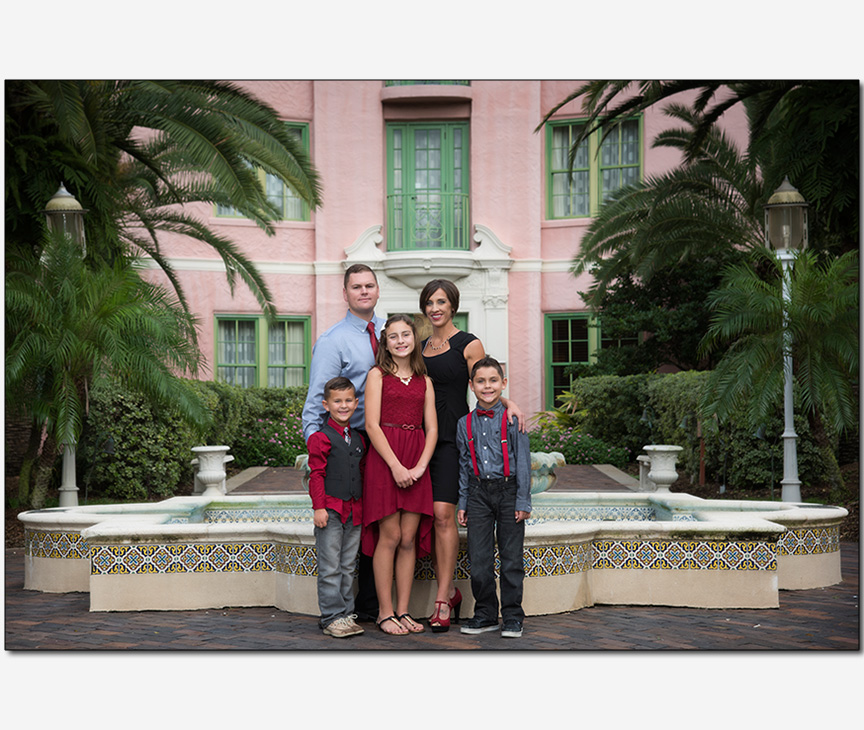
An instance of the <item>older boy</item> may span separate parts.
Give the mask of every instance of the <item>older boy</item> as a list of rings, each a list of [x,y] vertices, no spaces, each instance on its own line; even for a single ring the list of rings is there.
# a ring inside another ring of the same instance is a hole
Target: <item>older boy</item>
[[[318,575],[317,584],[321,626],[326,635],[340,638],[363,633],[363,629],[356,624],[354,610],[353,575],[360,543],[362,519],[362,468],[366,447],[363,437],[350,426],[350,420],[357,408],[358,401],[353,383],[345,377],[335,377],[325,384],[322,404],[329,417],[320,430],[312,434],[307,442],[310,469],[309,490],[313,505]]]
[[[474,617],[462,624],[461,633],[477,634],[498,629],[498,599],[496,593],[494,566],[494,548],[496,532],[500,561],[500,578],[502,637],[521,637],[524,618],[522,603],[524,573],[523,552],[525,520],[530,515],[530,452],[528,435],[520,432],[517,424],[509,425],[501,397],[507,383],[500,362],[486,356],[474,363],[469,384],[478,401],[477,407],[457,423],[457,441],[460,457],[459,496],[457,518],[459,524],[468,528],[468,550],[471,569],[471,584],[475,602]]]

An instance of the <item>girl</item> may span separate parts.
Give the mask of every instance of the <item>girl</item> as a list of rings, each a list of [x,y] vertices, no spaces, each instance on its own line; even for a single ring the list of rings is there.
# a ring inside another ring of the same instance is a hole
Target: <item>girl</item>
[[[408,614],[408,609],[416,558],[430,553],[433,508],[430,477],[427,468],[437,441],[437,420],[433,387],[425,372],[423,359],[416,342],[416,330],[413,319],[407,315],[393,315],[387,321],[381,335],[375,366],[367,377],[365,395],[366,431],[373,447],[368,454],[365,471],[363,519],[365,531],[362,551],[372,555],[376,590],[379,602],[378,628],[393,636],[424,632],[424,628]],[[392,596],[394,569],[396,586],[396,606],[394,611]]]

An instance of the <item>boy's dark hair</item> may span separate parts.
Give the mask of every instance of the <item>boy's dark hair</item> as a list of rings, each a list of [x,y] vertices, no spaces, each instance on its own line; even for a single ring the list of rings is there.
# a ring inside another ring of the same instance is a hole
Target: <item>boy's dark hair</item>
[[[331,391],[338,391],[351,390],[356,394],[356,389],[351,380],[343,376],[339,376],[331,379],[325,384],[323,393],[325,400],[329,398]]]
[[[354,264],[347,269],[343,278],[343,288],[347,289],[350,276],[357,273],[372,273],[377,284],[377,276],[373,270],[367,265],[358,263],[359,264]]]
[[[501,364],[494,358],[487,356],[478,360],[473,366],[471,371],[470,378],[473,382],[477,369],[484,367],[491,367],[497,370],[498,373],[502,379],[505,377]]]
[[[445,279],[434,279],[426,284],[421,292],[419,301],[420,307],[420,312],[425,313],[427,303],[435,292],[440,289],[444,292],[451,306],[454,315],[458,312],[460,297],[460,292],[454,283]]]

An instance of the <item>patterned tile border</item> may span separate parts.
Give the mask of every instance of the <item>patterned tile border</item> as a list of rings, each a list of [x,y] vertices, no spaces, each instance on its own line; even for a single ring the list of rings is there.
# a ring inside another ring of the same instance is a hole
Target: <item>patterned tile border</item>
[[[823,554],[839,551],[839,525],[820,528],[801,528],[785,532],[777,544],[762,542],[648,540],[595,540],[591,543],[527,547],[524,554],[526,577],[541,577],[579,573],[592,569],[745,570],[776,570],[776,556]],[[315,547],[279,543],[235,543],[213,544],[178,543],[163,545],[118,545],[89,547],[78,533],[25,530],[25,554],[32,557],[59,559],[91,559],[91,574],[192,573],[275,571],[294,575],[313,576],[317,575]],[[435,580],[431,560],[424,558],[418,562],[415,577],[419,580]],[[458,554],[456,579],[469,579],[470,563],[464,550]]]
[[[833,525],[828,527],[788,530],[782,534],[778,542],[778,550],[780,555],[797,555],[820,554],[835,552],[840,550],[840,525]]]
[[[661,540],[657,541],[625,540],[599,540],[594,542],[593,569],[649,569],[684,570],[777,570],[775,543],[756,542],[680,541]]]
[[[650,521],[656,521],[655,509],[651,506],[637,505],[608,505],[575,507],[571,506],[543,506],[536,509],[525,524],[529,525],[550,521]]]
[[[87,559],[89,555],[89,547],[78,532],[54,532],[30,530],[25,530],[25,554],[31,557],[59,559]]]
[[[255,572],[272,570],[274,546],[269,543],[227,543],[219,544],[122,545],[96,546],[91,550],[91,575],[165,573]]]

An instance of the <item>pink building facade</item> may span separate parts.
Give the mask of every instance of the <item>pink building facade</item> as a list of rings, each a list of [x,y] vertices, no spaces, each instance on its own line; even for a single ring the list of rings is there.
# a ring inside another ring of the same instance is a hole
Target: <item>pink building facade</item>
[[[378,314],[418,313],[418,293],[430,278],[450,278],[462,292],[458,325],[480,337],[488,353],[505,363],[509,381],[508,393],[528,414],[550,408],[567,379],[562,370],[571,362],[588,361],[603,344],[602,328],[592,321],[579,292],[590,286],[587,276],[574,277],[570,270],[573,257],[603,198],[620,185],[666,171],[681,161],[675,150],[650,148],[653,138],[672,121],[654,109],[626,123],[597,155],[597,137],[577,160],[572,181],[565,175],[568,141],[584,115],[572,102],[545,129],[535,131],[545,113],[581,85],[581,81],[386,82],[369,81],[248,81],[240,85],[276,109],[307,145],[323,184],[323,206],[311,213],[278,181],[262,179],[285,213],[271,237],[230,210],[203,207],[197,212],[212,229],[234,241],[257,264],[273,294],[279,320],[268,328],[254,297],[241,282],[231,294],[220,260],[208,247],[178,239],[163,244],[201,323],[200,343],[209,363],[202,377],[223,379],[243,385],[276,386],[306,384],[314,338],[345,314],[342,275],[350,264],[364,262],[376,270],[381,289]],[[743,114],[733,115],[726,129],[742,141],[746,132]]]

